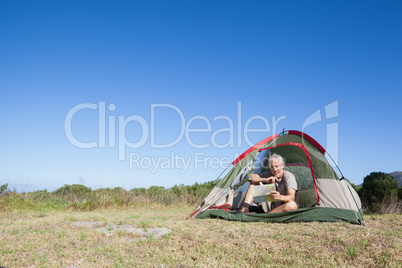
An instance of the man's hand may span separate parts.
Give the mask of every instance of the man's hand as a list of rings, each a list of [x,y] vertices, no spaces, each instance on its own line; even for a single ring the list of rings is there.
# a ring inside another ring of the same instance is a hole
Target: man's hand
[[[271,191],[271,193],[270,195],[274,200],[284,202],[294,201],[295,199],[296,190],[292,189],[288,189],[287,191],[287,195],[282,195],[277,191]]]
[[[267,178],[267,183],[269,184],[273,184],[277,182],[278,180],[278,178],[274,176],[270,176],[272,177]]]
[[[278,178],[274,176],[272,176],[268,178],[262,178],[257,174],[251,174],[250,176],[250,180],[249,180],[251,184],[256,185],[261,184],[259,183],[266,184],[273,184],[277,182],[278,180]]]
[[[274,200],[281,201],[282,201],[282,195],[277,191],[271,191],[270,197],[271,196]]]

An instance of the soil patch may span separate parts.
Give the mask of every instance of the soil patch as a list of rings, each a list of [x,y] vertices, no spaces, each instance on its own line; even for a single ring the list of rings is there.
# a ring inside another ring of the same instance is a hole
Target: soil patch
[[[118,225],[112,223],[110,224],[106,224],[103,222],[98,222],[91,221],[87,222],[72,222],[70,226],[77,227],[82,227],[92,229],[105,234],[110,237],[113,233],[121,231],[131,233],[138,239],[145,239],[149,237],[157,238],[167,234],[171,232],[171,229],[165,227],[157,228],[137,228],[133,225],[122,224]]]

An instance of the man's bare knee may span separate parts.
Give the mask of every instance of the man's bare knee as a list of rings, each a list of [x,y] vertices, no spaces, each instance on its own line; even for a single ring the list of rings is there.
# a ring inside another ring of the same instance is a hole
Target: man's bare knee
[[[277,207],[269,212],[270,213],[286,212],[298,209],[298,207],[297,203],[293,201],[290,201],[286,203],[278,207]]]
[[[296,210],[298,207],[296,202],[294,201],[290,201],[282,205],[282,211],[285,212],[293,210]]]
[[[296,202],[294,201],[288,201],[290,202],[286,203],[286,211],[289,211],[298,209],[298,206]]]

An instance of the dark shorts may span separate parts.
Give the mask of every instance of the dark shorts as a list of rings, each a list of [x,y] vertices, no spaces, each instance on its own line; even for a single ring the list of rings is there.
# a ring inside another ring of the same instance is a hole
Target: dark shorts
[[[257,206],[250,206],[249,209],[250,212],[261,213],[265,213],[265,212],[261,205]]]

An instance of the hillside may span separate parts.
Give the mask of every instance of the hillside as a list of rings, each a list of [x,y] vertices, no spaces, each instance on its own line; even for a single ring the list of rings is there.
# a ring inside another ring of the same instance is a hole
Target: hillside
[[[402,186],[402,171],[394,171],[396,172],[389,173],[397,182],[398,183],[398,187]]]

